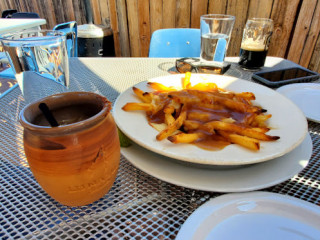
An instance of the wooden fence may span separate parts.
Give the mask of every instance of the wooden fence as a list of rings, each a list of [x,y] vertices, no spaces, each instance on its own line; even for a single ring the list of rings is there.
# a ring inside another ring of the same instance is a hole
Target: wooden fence
[[[237,56],[239,52],[243,29],[247,18],[258,17],[270,18],[274,20],[275,28],[271,41],[268,55],[282,57],[293,61],[320,73],[320,0],[90,0],[93,11],[94,24],[110,25],[114,33],[116,55],[120,57],[148,57],[149,42],[152,34],[155,30],[163,28],[199,28],[200,16],[209,13],[221,13],[237,16],[227,55],[232,56]],[[74,20],[80,25],[86,23],[84,2],[79,0],[0,0],[0,10],[15,9],[19,11],[36,12],[43,18],[47,20],[47,28],[51,28],[58,23]]]

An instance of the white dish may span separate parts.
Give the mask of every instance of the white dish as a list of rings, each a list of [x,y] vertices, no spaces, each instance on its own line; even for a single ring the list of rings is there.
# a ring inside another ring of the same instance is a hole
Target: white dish
[[[283,86],[277,89],[278,92],[284,95],[294,102],[303,112],[308,119],[312,121],[320,123],[320,106],[319,108],[320,100],[320,83],[297,83],[295,84],[291,84]]]
[[[167,140],[159,141],[156,140],[157,131],[149,125],[144,112],[140,111],[126,112],[121,109],[127,102],[139,102],[130,88],[121,94],[115,102],[113,114],[118,127],[132,140],[145,148],[165,156],[181,160],[199,164],[220,165],[239,165],[257,163],[272,159],[283,155],[291,151],[303,141],[307,132],[307,121],[301,110],[287,98],[273,90],[258,84],[232,77],[219,76],[217,75],[193,74],[191,78],[192,84],[205,81],[214,82],[220,87],[237,92],[241,92],[252,91],[256,96],[255,103],[266,109],[273,115],[269,122],[271,129],[267,134],[280,136],[279,140],[272,142],[261,142],[261,149],[257,152],[253,152],[235,144],[230,145],[219,151],[207,151],[190,144],[173,144]],[[181,86],[181,79],[185,74],[178,74],[151,79],[152,82],[159,82],[168,86]],[[134,85],[144,91],[152,91],[147,85],[147,81]]]
[[[135,166],[150,175],[169,183],[193,189],[206,191],[221,192],[238,192],[258,190],[272,186],[291,178],[306,167],[312,154],[312,142],[309,133],[303,142],[296,149],[285,155],[275,159],[261,163],[246,166],[225,168],[219,167],[215,168],[210,166],[197,165],[171,159],[147,150],[136,144],[132,144],[129,148],[121,148],[121,152],[124,157]]]
[[[240,240],[244,239],[275,240],[289,239],[291,240],[314,239],[319,239],[320,233],[320,207],[314,204],[292,197],[274,193],[262,192],[252,192],[248,193],[236,193],[224,195],[211,199],[195,211],[186,221],[182,226],[177,236],[176,240],[199,240],[206,239],[225,240],[236,239]]]

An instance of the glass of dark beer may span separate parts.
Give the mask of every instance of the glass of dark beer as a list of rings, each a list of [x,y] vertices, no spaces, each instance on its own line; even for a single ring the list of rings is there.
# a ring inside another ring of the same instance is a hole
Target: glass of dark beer
[[[264,66],[267,54],[271,36],[272,36],[274,26],[273,24],[273,20],[264,18],[254,18],[247,21],[244,31],[240,51],[240,57],[239,64],[242,68],[247,69],[253,69],[251,70],[259,69]]]

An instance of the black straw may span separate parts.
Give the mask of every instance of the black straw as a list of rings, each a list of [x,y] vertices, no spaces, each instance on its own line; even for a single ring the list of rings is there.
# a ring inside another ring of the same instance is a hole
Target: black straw
[[[49,123],[52,127],[56,127],[60,125],[58,123],[52,114],[48,107],[45,103],[40,103],[39,106],[39,108],[42,112]]]

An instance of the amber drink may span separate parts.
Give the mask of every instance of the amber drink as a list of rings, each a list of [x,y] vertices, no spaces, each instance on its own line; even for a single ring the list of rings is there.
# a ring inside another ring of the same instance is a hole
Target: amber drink
[[[115,180],[118,170],[120,155],[120,145],[116,126],[111,113],[111,103],[104,97],[93,93],[85,92],[71,92],[54,95],[28,105],[21,111],[19,120],[24,128],[24,147],[26,156],[31,170],[34,176],[43,189],[54,199],[62,204],[69,206],[81,206],[89,204],[99,199],[109,191]],[[60,125],[52,128],[39,108],[39,103],[45,103],[49,108],[54,117]]]

